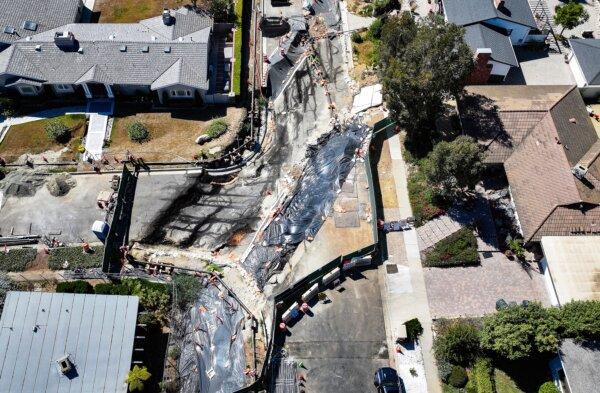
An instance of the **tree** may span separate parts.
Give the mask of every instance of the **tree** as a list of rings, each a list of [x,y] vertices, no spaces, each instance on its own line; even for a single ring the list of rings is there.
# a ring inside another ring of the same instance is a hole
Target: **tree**
[[[61,121],[57,119],[54,119],[47,122],[45,126],[45,130],[48,138],[59,143],[63,143],[67,141],[70,137],[70,131],[68,127]]]
[[[140,122],[133,122],[127,126],[127,130],[129,138],[133,141],[140,143],[149,140],[150,134],[148,130],[144,124]]]
[[[589,15],[585,9],[584,9],[583,5],[573,0],[570,1],[570,2],[564,5],[557,5],[555,8],[555,14],[554,19],[556,23],[562,26],[562,31],[561,29],[560,35],[562,35],[565,29],[572,29],[580,25],[585,22],[589,19]]]
[[[596,339],[600,338],[600,301],[572,301],[562,306],[560,310],[560,324],[561,336],[580,340],[587,339]]]
[[[423,156],[432,146],[432,137],[437,117],[442,112],[444,100],[454,96],[463,89],[466,79],[474,68],[474,58],[471,50],[464,40],[464,29],[453,24],[446,24],[441,17],[430,17],[417,22],[406,12],[399,17],[389,17],[382,30],[381,49],[381,74],[384,96],[393,117],[407,132],[407,146],[414,155]]]
[[[481,342],[482,348],[493,351],[499,355],[510,360],[520,360],[533,355],[554,352],[558,348],[559,340],[557,333],[558,323],[558,309],[545,309],[538,303],[532,303],[525,306],[520,305],[510,306],[493,314],[485,316],[483,320],[483,328],[481,334]]]
[[[483,167],[483,153],[477,143],[471,138],[467,136],[460,136],[451,142],[447,142],[443,141],[435,145],[433,149],[424,161],[422,167],[425,174],[429,182],[447,191],[467,189],[473,189],[475,185],[479,180]]]
[[[137,365],[135,365],[132,370],[130,370],[127,376],[126,381],[128,385],[129,391],[133,392],[136,391],[144,391],[144,382],[148,380],[151,376],[146,367],[140,367]]]
[[[462,365],[470,365],[474,360],[480,350],[480,339],[478,330],[469,322],[462,320],[456,320],[443,332],[437,337],[434,346],[435,355],[438,361]]]

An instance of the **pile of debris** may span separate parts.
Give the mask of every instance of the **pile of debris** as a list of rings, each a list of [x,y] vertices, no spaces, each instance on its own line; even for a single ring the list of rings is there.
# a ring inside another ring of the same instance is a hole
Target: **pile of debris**
[[[5,178],[0,181],[0,189],[7,197],[11,196],[16,197],[24,197],[33,196],[38,190],[47,180],[47,175],[40,171],[20,169],[8,172]]]
[[[52,196],[59,197],[66,195],[69,191],[77,185],[76,180],[70,174],[66,173],[60,173],[52,176],[47,180],[46,186],[49,192]]]

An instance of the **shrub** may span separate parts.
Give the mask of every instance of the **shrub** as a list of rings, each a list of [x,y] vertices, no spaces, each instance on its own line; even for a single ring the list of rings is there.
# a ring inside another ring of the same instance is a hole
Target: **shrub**
[[[507,241],[507,246],[510,251],[518,258],[523,258],[525,254],[526,250],[523,245],[523,241],[520,239],[510,239],[508,240]]]
[[[178,274],[173,277],[173,281],[177,292],[177,301],[180,308],[185,309],[197,299],[198,293],[201,289],[201,284],[198,279],[193,276],[185,274]]]
[[[480,352],[480,340],[479,331],[469,322],[462,320],[455,320],[445,330],[439,334],[434,343],[434,352],[438,361],[445,361],[454,364],[465,365],[470,365]]]
[[[437,243],[432,250],[427,252],[423,265],[430,267],[440,267],[463,266],[477,265],[479,261],[477,250],[477,241],[471,229],[467,228],[463,228]]]
[[[375,0],[373,3],[373,12],[374,16],[377,16],[382,15],[395,9],[399,9],[400,7],[400,2],[397,0]]]
[[[492,365],[490,360],[485,358],[480,358],[475,361],[472,377],[474,379],[477,393],[494,393],[494,386],[492,377],[493,373]]]
[[[355,31],[351,34],[351,38],[352,42],[359,44],[363,42],[363,39],[360,33],[356,31]]]
[[[416,170],[410,172],[407,185],[408,189],[410,202],[415,220],[415,224],[417,227],[421,226],[426,222],[436,217],[445,213],[444,209],[448,206],[448,202],[439,194],[437,190],[432,187],[428,184],[424,175],[417,166]]]
[[[140,367],[137,365],[135,365],[132,370],[130,370],[127,376],[126,381],[128,388],[130,392],[140,391],[140,392],[144,390],[144,384],[151,376],[146,367]]]
[[[404,323],[405,327],[406,325],[407,335],[409,340],[415,340],[423,333],[423,329],[421,324],[419,320],[415,318]]]
[[[122,284],[104,283],[100,283],[95,286],[94,289],[95,294],[114,295],[130,295],[128,287]]]
[[[8,118],[16,116],[18,113],[18,105],[13,99],[5,97],[0,97],[0,114],[5,117]]]
[[[226,132],[228,128],[228,123],[225,121],[221,119],[217,119],[210,124],[206,132],[206,134],[210,136],[212,138],[216,138],[220,136]]]
[[[131,295],[140,297],[140,305],[147,311],[148,319],[146,323],[150,323],[154,322],[160,324],[166,322],[168,313],[170,308],[170,296],[169,289],[165,284],[155,283],[145,280],[139,279],[123,279],[122,283],[128,290]]]
[[[538,391],[538,393],[560,393],[559,389],[556,386],[552,381],[548,381],[541,385]]]
[[[456,365],[452,367],[452,370],[448,379],[448,383],[453,387],[460,388],[464,387],[468,379],[466,371],[464,367]]]
[[[437,363],[438,369],[438,374],[441,380],[445,383],[447,383],[453,368],[453,365],[443,359],[439,359]]]
[[[127,130],[130,140],[140,143],[150,140],[150,134],[148,130],[144,124],[140,122],[134,122],[127,125]]]
[[[377,18],[370,26],[368,32],[368,37],[373,40],[380,40],[382,31],[383,27],[383,22],[381,19]]]
[[[71,270],[73,269],[80,268],[85,269],[101,267],[104,254],[104,250],[102,246],[92,246],[90,254],[83,252],[82,248],[78,246],[72,247],[62,247],[51,250],[50,256],[48,262],[49,268],[53,270],[62,270],[65,261],[69,263],[67,269]]]
[[[29,265],[34,261],[37,255],[37,250],[32,248],[21,248],[19,249],[10,249],[8,253],[3,252],[5,251],[0,251],[0,271],[11,272],[18,272],[26,270]]]
[[[57,283],[56,292],[61,293],[68,293],[89,294],[94,294],[94,289],[91,284],[86,281],[82,280],[78,280],[74,281],[69,281]]]
[[[600,301],[573,301],[563,305],[560,309],[560,336],[581,340],[586,339],[596,339],[600,338],[600,305]]]
[[[45,126],[45,130],[48,138],[59,143],[63,143],[67,142],[70,138],[71,134],[70,129],[60,120],[54,119],[47,122]]]

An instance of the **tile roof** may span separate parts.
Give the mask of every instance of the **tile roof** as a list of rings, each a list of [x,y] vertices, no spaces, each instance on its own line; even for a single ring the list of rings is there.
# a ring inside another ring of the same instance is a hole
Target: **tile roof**
[[[600,85],[600,39],[570,39],[569,42],[571,49],[577,59],[583,73],[589,85]]]
[[[567,379],[569,387],[571,393],[587,393],[597,391],[600,384],[600,341],[585,341],[580,343],[576,342],[572,339],[567,339],[562,342],[559,353]]]
[[[496,8],[494,0],[443,0],[444,11],[449,22],[464,26],[477,23],[496,18],[498,18],[533,28],[537,27],[530,7],[527,0],[505,0],[503,6]]]
[[[31,79],[50,84],[61,83],[75,84],[86,82],[149,85],[160,79],[164,86],[179,83],[198,88],[208,89],[208,48],[212,26],[212,19],[195,13],[184,13],[185,19],[178,15],[174,24],[163,29],[153,30],[143,23],[125,24],[70,24],[32,36],[30,39],[18,41],[5,51],[0,53],[0,74]],[[64,51],[54,43],[55,32],[71,31],[77,41],[80,51]],[[179,73],[173,73],[171,67],[179,63]],[[181,32],[184,36],[174,37],[173,31]],[[185,28],[175,29],[178,23],[183,23]],[[159,19],[162,24],[162,18],[158,17],[151,20]],[[198,31],[192,31],[197,27],[202,29]]]
[[[81,4],[81,0],[54,0],[50,1],[34,0],[0,0],[0,43],[9,44],[24,37],[35,34],[67,24],[77,22],[79,7]],[[37,25],[35,31],[27,30],[23,28],[25,21],[33,22]],[[11,27],[15,29],[15,34],[8,34],[3,31],[7,27]]]
[[[476,24],[465,27],[465,42],[472,48],[474,52],[479,48],[489,48],[492,52],[491,57],[494,61],[510,65],[515,67],[519,66],[511,41],[509,37],[494,30],[482,24]]]
[[[486,149],[486,163],[503,163],[525,240],[537,241],[544,235],[587,233],[593,232],[600,216],[600,159],[600,142],[585,108],[584,103],[577,89],[572,86],[474,86],[466,88],[466,94],[460,99],[458,104],[463,131],[477,139]],[[584,161],[590,168],[583,181],[573,176],[572,167]],[[581,211],[583,205],[587,211]]]

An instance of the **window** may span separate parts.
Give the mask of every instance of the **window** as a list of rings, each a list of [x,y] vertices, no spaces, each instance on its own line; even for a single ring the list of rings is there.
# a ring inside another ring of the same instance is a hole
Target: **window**
[[[34,87],[25,85],[23,86],[21,86],[18,88],[21,94],[26,95],[33,95],[37,94],[37,91]]]
[[[171,90],[170,94],[171,94],[172,97],[190,97],[191,95],[191,91],[189,90]]]
[[[70,91],[72,90],[70,85],[64,84],[59,84],[55,85],[56,90],[61,91]]]

